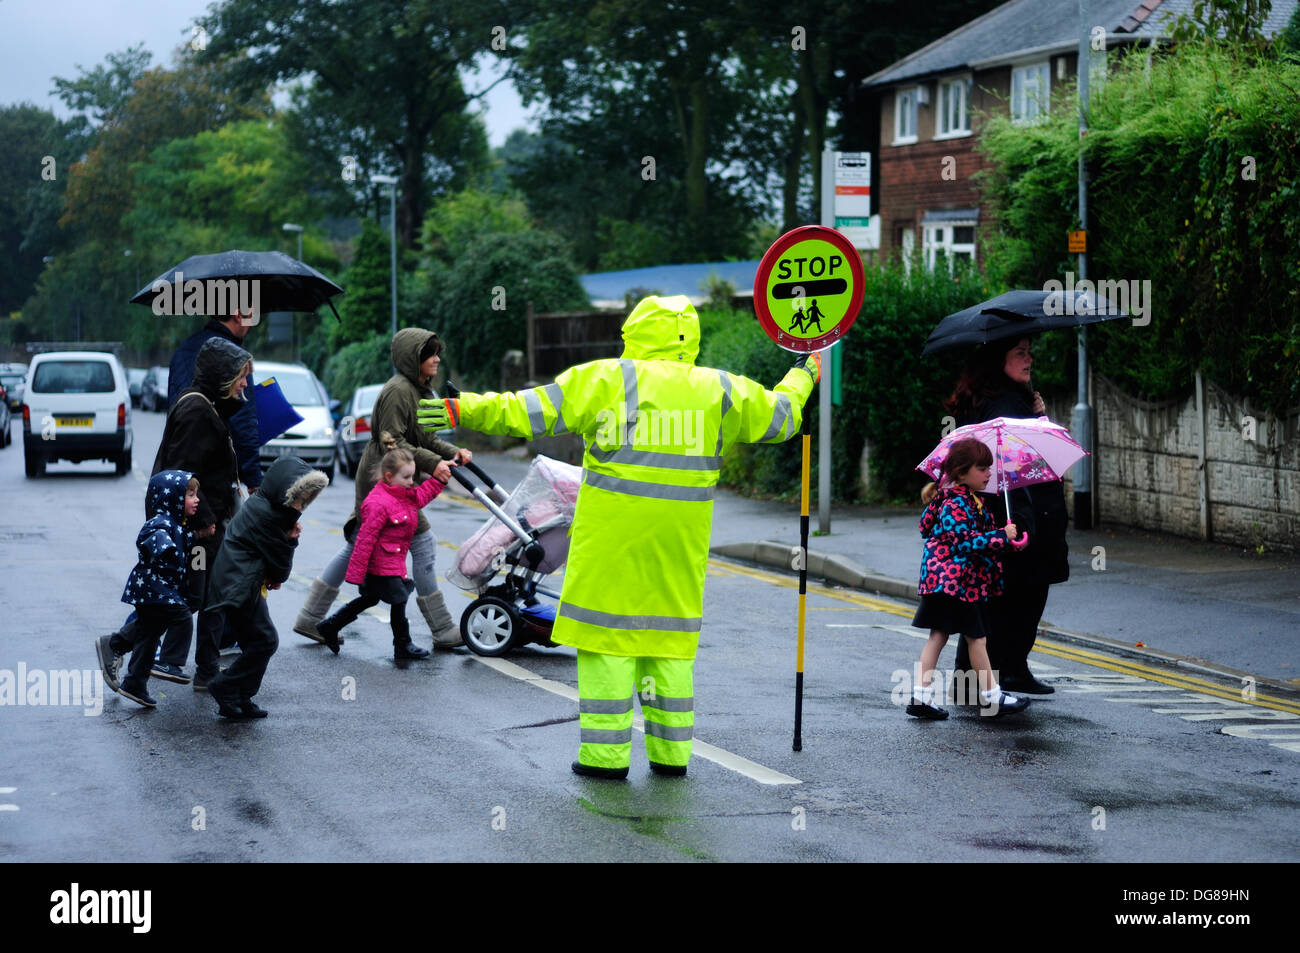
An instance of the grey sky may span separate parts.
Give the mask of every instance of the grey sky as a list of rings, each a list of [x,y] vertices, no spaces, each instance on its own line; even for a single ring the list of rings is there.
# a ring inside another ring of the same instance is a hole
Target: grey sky
[[[0,58],[0,106],[29,101],[63,116],[68,114],[61,101],[52,95],[52,77],[75,78],[78,65],[88,69],[103,62],[107,54],[144,41],[156,65],[171,65],[173,49],[190,40],[196,18],[206,12],[211,0],[0,0],[0,35],[5,55]],[[485,121],[491,145],[500,145],[511,130],[523,125],[533,128],[510,82],[499,84],[486,98]],[[481,61],[485,68],[466,76],[467,89],[476,90],[488,86],[497,75],[491,68],[495,58],[486,55]]]

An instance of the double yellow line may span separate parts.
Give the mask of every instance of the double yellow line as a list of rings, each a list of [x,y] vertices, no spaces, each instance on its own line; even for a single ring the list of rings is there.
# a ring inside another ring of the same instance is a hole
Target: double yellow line
[[[1104,655],[1039,637],[1035,645],[1035,651],[1084,664],[1224,699],[1300,715],[1300,704],[1279,697],[1256,693],[1255,698],[1243,698],[1240,691],[1224,688],[1221,684],[1192,676],[1173,673],[1137,662]],[[807,591],[858,607],[909,619],[915,614],[913,609],[852,592],[809,583]],[[785,588],[797,589],[797,579],[735,564],[711,559],[708,568],[718,574],[743,576]]]

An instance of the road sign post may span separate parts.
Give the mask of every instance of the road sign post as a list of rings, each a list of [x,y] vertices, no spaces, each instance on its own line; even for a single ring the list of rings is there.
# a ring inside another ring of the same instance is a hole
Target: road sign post
[[[804,226],[785,233],[769,248],[759,265],[754,287],[754,307],[764,332],[782,349],[804,354],[825,350],[841,340],[856,318],[864,294],[864,271],[858,250],[843,234],[823,226]],[[806,404],[801,427],[801,495],[800,546],[795,558],[799,574],[793,751],[802,751],[802,707],[806,606],[807,554],[809,519],[809,482],[811,434]],[[821,393],[829,402],[829,389],[823,376]],[[832,360],[822,362],[823,373],[831,372]],[[830,437],[823,435],[821,443],[828,447]]]

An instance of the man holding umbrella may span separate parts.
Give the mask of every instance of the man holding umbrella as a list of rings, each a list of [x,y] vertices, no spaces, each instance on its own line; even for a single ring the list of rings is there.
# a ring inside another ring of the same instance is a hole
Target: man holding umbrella
[[[193,384],[195,359],[203,344],[215,337],[222,337],[247,350],[245,340],[251,328],[258,323],[260,316],[254,313],[242,314],[237,311],[226,317],[213,318],[202,328],[187,338],[178,346],[171,359],[168,388],[168,410],[174,405],[178,397]],[[257,409],[253,398],[256,388],[249,387],[245,390],[243,406],[229,419],[228,423],[238,463],[239,479],[251,494],[259,487],[262,477],[259,454],[260,445]]]

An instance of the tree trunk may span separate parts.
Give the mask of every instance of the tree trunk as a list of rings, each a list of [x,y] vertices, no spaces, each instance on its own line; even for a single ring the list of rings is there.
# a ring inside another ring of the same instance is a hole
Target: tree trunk
[[[688,227],[696,247],[693,251],[697,253],[711,252],[712,246],[709,240],[706,166],[708,157],[709,123],[707,79],[698,77],[689,85],[690,113],[689,139],[684,144],[687,158],[686,177],[686,196]]]
[[[783,168],[783,231],[787,231],[803,223],[799,221],[798,199],[800,189],[802,160],[804,152],[805,126],[805,118],[798,89],[791,96],[790,106],[794,117],[788,135]]]

